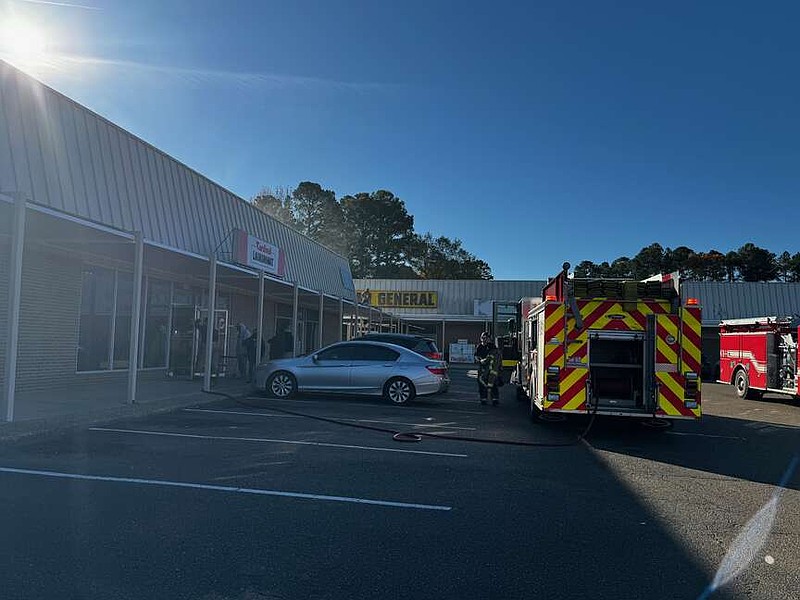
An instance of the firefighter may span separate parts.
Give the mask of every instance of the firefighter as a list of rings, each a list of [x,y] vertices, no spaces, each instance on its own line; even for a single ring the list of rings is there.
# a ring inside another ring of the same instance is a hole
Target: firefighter
[[[480,342],[475,351],[475,359],[478,364],[478,384],[479,400],[482,405],[486,405],[490,394],[494,406],[499,405],[499,396],[498,381],[501,362],[500,352],[492,340],[488,332],[483,332],[480,337]]]

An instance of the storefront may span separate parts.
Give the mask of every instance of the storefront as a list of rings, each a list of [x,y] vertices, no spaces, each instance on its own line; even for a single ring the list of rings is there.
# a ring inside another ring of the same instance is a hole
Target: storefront
[[[347,260],[268,216],[244,200],[119,127],[10,66],[0,61],[0,340],[2,420],[13,421],[15,392],[118,380],[133,403],[140,378],[230,377],[240,376],[236,359],[240,322],[251,331],[261,327],[266,353],[270,352],[269,340],[280,340],[282,355],[300,355],[342,338],[344,316],[355,311],[354,287]]]
[[[527,281],[471,280],[411,280],[357,279],[355,284],[360,300],[374,309],[382,311],[401,321],[403,331],[424,335],[434,339],[451,359],[458,353],[462,353],[464,343],[475,343],[482,331],[489,330],[493,315],[493,302],[515,303],[523,298],[540,296],[545,282],[540,280]]]

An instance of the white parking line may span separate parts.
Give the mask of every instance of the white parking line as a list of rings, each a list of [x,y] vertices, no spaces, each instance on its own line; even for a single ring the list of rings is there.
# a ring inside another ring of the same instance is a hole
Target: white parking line
[[[746,441],[746,438],[734,436],[730,436],[710,434],[680,432],[669,431],[664,433],[668,435],[681,436],[705,437],[712,438],[739,440]]]
[[[372,505],[399,508],[405,508],[440,511],[452,511],[452,506],[421,504],[340,496],[336,496],[239,487],[159,480],[92,475],[5,467],[0,467],[0,472],[16,474],[77,480],[110,482],[206,490],[213,491],[304,499]]]
[[[223,436],[212,436],[208,435],[126,429],[91,427],[90,431],[119,433],[182,438],[230,441],[239,441],[296,445],[301,445],[374,451],[448,457],[467,458],[467,454],[445,453],[415,450],[408,450],[380,447],[372,447],[331,443],[293,440],[286,440],[263,438]]]
[[[187,408],[182,410],[186,412],[193,412],[210,413],[227,414],[242,415],[266,417],[279,418],[305,418],[298,415],[288,415],[275,413],[271,413],[240,411],[223,410],[203,409],[197,409]]]

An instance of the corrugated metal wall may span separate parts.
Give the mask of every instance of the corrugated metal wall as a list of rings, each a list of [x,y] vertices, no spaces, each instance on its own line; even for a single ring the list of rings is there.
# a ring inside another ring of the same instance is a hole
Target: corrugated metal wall
[[[266,215],[242,199],[105,119],[0,61],[0,192],[22,191],[32,202],[126,231],[141,230],[146,240],[207,256],[235,228],[240,228],[281,248],[286,254],[286,278],[308,288],[348,298],[354,294],[344,286],[340,269],[350,272],[345,259]]]
[[[702,307],[702,317],[704,326],[717,325],[722,319],[743,318],[765,316],[790,316],[796,314],[800,315],[800,283],[781,283],[777,282],[763,283],[737,282],[684,282],[682,286],[682,295],[684,299],[692,297],[699,299]]]
[[[517,301],[524,297],[540,297],[545,281],[459,280],[405,280],[383,279],[357,279],[354,286],[359,290],[369,289],[373,291],[434,291],[438,293],[438,309],[388,309],[392,312],[401,312],[406,314],[474,315],[474,300]]]

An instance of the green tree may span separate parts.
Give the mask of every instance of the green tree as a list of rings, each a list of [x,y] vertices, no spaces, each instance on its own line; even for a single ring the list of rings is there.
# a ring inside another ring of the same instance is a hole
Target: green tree
[[[800,251],[792,256],[790,262],[789,281],[796,282],[800,282]]]
[[[641,280],[654,275],[661,273],[663,269],[665,253],[663,248],[659,243],[654,243],[641,249],[639,253],[632,259],[633,267],[633,276],[637,279]]]
[[[597,272],[597,265],[593,262],[588,260],[584,260],[577,264],[574,270],[574,275],[578,278],[587,278],[596,277],[595,273]]]
[[[725,255],[715,250],[711,250],[708,252],[692,253],[687,259],[685,276],[689,279],[704,281],[706,280],[715,281],[725,281],[727,277],[727,273],[725,263]]]
[[[278,188],[274,191],[270,188],[264,188],[251,201],[256,207],[279,221],[296,229],[297,226],[292,209],[292,199],[290,193],[283,188]]]
[[[320,184],[306,181],[300,183],[291,195],[291,207],[294,219],[299,230],[311,238],[331,249],[342,254],[346,254],[347,250],[345,225],[343,211],[333,191],[323,189]]]
[[[776,260],[777,260],[778,277],[780,281],[787,282],[792,281],[792,256],[788,251],[784,251]]]
[[[622,278],[629,278],[633,277],[634,268],[635,266],[632,260],[625,255],[614,260],[609,267],[604,269],[601,267],[607,277]]]
[[[739,278],[740,274],[741,258],[738,252],[734,251],[729,251],[725,256],[725,262],[726,276],[728,281],[731,282],[735,281]]]
[[[669,273],[677,271],[684,277],[688,275],[690,270],[689,266],[690,260],[695,254],[693,250],[685,246],[679,246],[674,249],[667,248],[664,253],[664,257],[662,267],[662,272]]]
[[[379,190],[372,193],[359,193],[353,196],[345,196],[341,200],[345,226],[348,233],[347,244],[353,275],[358,278],[371,277],[397,277],[406,274],[411,277],[414,272],[411,264],[412,254],[417,248],[413,227],[414,219],[407,211],[404,202],[390,191]]]
[[[737,253],[740,261],[739,268],[743,279],[748,282],[769,281],[776,279],[778,272],[778,268],[775,254],[767,250],[754,245],[753,243],[747,243],[740,248]]]
[[[419,276],[425,279],[492,279],[492,274],[489,265],[464,249],[460,239],[452,240],[445,236],[434,238],[432,234],[428,233],[423,236],[417,236],[414,243],[414,251],[411,258],[411,262]]]

